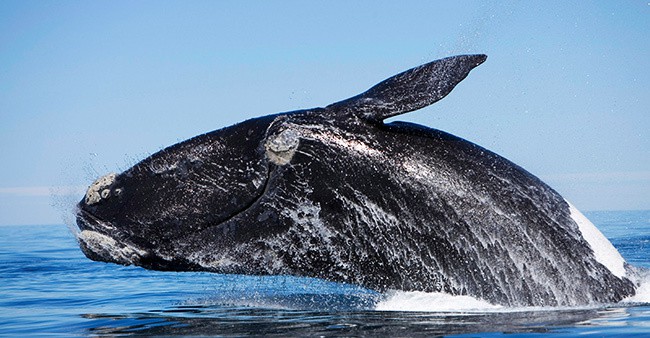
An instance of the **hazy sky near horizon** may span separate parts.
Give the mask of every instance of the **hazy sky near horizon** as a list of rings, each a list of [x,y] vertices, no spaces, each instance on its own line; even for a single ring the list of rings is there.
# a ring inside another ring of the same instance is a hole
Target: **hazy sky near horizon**
[[[650,3],[646,1],[541,1],[537,2],[465,1],[435,2],[425,1],[31,1],[0,1],[0,225],[60,223],[72,216],[73,203],[81,199],[86,186],[105,173],[123,170],[142,158],[173,143],[256,116],[326,105],[353,96],[394,74],[432,60],[456,54],[485,53],[489,59],[474,71],[445,99],[425,109],[393,118],[440,129],[473,141],[517,163],[550,184],[581,210],[650,209]]]

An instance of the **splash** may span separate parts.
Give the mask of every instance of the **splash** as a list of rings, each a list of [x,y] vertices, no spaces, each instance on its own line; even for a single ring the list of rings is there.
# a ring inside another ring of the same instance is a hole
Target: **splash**
[[[457,295],[459,296],[442,293],[431,293],[416,291],[411,292],[399,291],[392,291],[385,294],[382,299],[375,304],[374,310],[379,311],[393,311],[408,312],[471,313],[533,312],[542,311],[585,310],[619,305],[626,306],[633,306],[650,304],[650,270],[643,269],[639,271],[635,282],[638,286],[635,295],[627,298],[616,304],[596,304],[576,307],[572,306],[548,307],[510,307],[492,304],[486,301],[468,296]]]
[[[49,191],[51,206],[58,211],[62,221],[67,227],[71,234],[77,237],[79,233],[75,218],[76,214],[76,205],[80,198],[83,195],[86,188],[85,186],[56,186],[54,187],[50,187]]]
[[[461,295],[457,296],[443,293],[434,292],[430,293],[417,291],[410,292],[396,291],[391,291],[386,294],[386,298],[376,304],[375,310],[382,311],[403,311],[426,312],[479,312],[492,311],[505,308],[502,306],[494,305],[482,300],[468,296]]]
[[[215,307],[235,307],[269,309],[322,311],[370,311],[374,309],[375,304],[383,298],[383,294],[351,284],[343,284],[310,277],[299,277],[287,275],[262,276],[215,274],[215,278],[210,282],[207,295],[200,295],[201,297],[188,299],[181,305],[188,306]]]
[[[638,286],[636,290],[636,294],[621,301],[621,303],[644,304],[650,304],[650,270],[644,270],[639,274],[638,280],[635,282]]]

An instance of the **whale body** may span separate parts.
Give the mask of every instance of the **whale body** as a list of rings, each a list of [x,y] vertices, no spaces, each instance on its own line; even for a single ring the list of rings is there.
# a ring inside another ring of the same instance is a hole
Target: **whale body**
[[[486,55],[461,55],[430,62],[387,79],[362,94],[325,107],[258,117],[175,144],[149,157],[120,174],[108,174],[93,183],[77,207],[78,240],[85,255],[94,260],[139,266],[149,269],[179,271],[205,271],[240,274],[305,276],[356,284],[379,291],[395,290],[437,292],[465,295],[508,306],[567,306],[615,302],[636,293],[631,269],[607,239],[590,222],[554,190],[521,167],[490,151],[446,132],[404,122],[383,123],[384,119],[428,106],[446,96],[474,68],[485,61]]]

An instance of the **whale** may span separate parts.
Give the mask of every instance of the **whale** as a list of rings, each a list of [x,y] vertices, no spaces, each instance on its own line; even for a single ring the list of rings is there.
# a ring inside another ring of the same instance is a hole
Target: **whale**
[[[77,238],[84,255],[93,260],[165,271],[205,271],[228,274],[301,276],[357,285],[380,292],[401,291],[438,292],[469,296],[503,306],[577,306],[617,302],[635,294],[634,270],[595,226],[559,193],[520,166],[476,144],[443,131],[412,123],[384,120],[431,105],[449,94],[473,69],[486,61],[485,54],[449,56],[408,70],[380,82],[362,94],[323,107],[268,115],[251,119],[176,143],[150,156],[121,173],[110,173],[95,180],[76,207]]]

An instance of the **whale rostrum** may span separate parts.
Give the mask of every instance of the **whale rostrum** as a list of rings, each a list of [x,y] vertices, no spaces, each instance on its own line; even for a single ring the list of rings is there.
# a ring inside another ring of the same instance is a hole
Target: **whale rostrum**
[[[548,185],[512,162],[473,143],[438,130],[403,122],[384,123],[384,119],[428,106],[449,94],[472,70],[486,60],[486,55],[460,55],[434,61],[391,77],[359,95],[325,107],[258,117],[205,134],[163,149],[120,174],[110,174],[94,182],[77,208],[78,239],[83,252],[93,260],[137,265],[148,269],[266,275],[297,275],[355,284],[379,291],[394,290],[437,292],[465,295],[508,306],[567,306],[615,302],[634,294],[633,270],[590,222]]]

